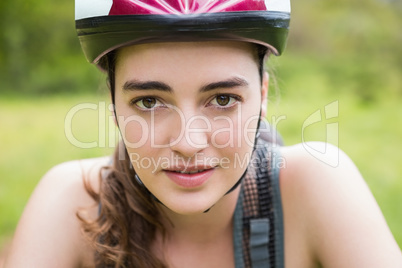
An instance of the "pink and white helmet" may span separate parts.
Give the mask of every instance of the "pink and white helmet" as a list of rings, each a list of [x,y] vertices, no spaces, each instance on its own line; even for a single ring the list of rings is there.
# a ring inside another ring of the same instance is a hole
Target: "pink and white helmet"
[[[77,32],[83,50],[89,62],[97,64],[102,56],[113,50],[126,45],[156,42],[186,41],[238,40],[260,44],[267,47],[277,55],[281,54],[285,47],[290,21],[290,0],[75,0],[75,15]]]

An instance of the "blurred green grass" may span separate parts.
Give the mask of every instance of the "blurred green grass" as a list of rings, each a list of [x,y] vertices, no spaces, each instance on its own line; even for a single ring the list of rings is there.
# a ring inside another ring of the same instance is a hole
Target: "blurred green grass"
[[[70,143],[65,132],[65,121],[70,121],[74,138],[83,142],[91,142],[99,140],[98,130],[99,110],[85,109],[80,110],[71,120],[65,120],[72,107],[80,104],[103,105],[103,101],[108,99],[95,94],[91,95],[54,96],[46,97],[0,96],[0,119],[1,125],[0,138],[1,142],[0,171],[0,243],[12,234],[23,208],[36,184],[46,171],[56,164],[66,161],[110,154],[113,148],[107,148],[81,149]],[[103,112],[103,116],[107,118],[108,114],[107,110]]]

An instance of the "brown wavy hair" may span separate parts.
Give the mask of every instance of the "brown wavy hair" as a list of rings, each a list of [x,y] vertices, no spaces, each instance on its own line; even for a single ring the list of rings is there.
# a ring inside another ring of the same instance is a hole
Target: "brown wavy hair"
[[[166,231],[161,220],[163,216],[158,208],[158,203],[135,178],[135,172],[130,162],[123,143],[115,149],[112,166],[102,168],[99,175],[100,185],[99,193],[95,192],[88,181],[84,180],[85,189],[99,205],[99,214],[95,221],[88,221],[77,212],[77,217],[82,221],[82,228],[90,244],[94,248],[96,267],[130,267],[153,268],[163,268],[167,267],[163,260],[158,259],[152,252],[152,244],[155,240],[157,231],[165,237]],[[108,72],[108,82],[111,93],[111,97],[114,105],[115,85],[115,68],[117,55],[117,51],[112,51],[101,59],[100,65]],[[264,67],[264,57],[270,53],[264,46],[256,45],[255,54],[259,68],[261,80]],[[119,148],[124,148],[124,158],[120,152]]]
[[[157,259],[152,253],[151,247],[158,229],[163,235],[166,231],[161,223],[161,215],[156,203],[143,188],[134,178],[135,172],[131,165],[126,150],[122,161],[118,148],[116,149],[113,158],[113,165],[102,168],[99,175],[100,181],[100,186],[99,193],[95,192],[86,180],[85,183],[85,188],[92,197],[99,205],[99,213],[96,221],[89,221],[77,214],[83,225],[83,229],[92,246],[95,248],[95,257],[96,267],[148,267],[146,268],[166,267],[163,262]]]

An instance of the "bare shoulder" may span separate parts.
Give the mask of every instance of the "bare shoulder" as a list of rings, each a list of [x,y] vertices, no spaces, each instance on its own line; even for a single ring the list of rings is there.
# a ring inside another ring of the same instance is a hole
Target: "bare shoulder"
[[[305,263],[319,262],[325,267],[402,267],[402,255],[372,194],[357,168],[349,157],[337,147],[327,144],[318,142],[301,144],[280,149],[284,164],[280,172],[280,183],[284,210],[285,228],[285,237],[291,245],[295,245],[293,250],[304,243],[306,250],[302,256],[309,256]],[[290,238],[287,232],[297,238]]]
[[[38,185],[36,191],[40,190],[42,188],[49,188],[53,191],[58,188],[63,191],[76,191],[76,193],[82,197],[87,196],[83,182],[87,181],[97,193],[99,187],[99,175],[102,168],[109,165],[110,157],[102,157],[100,158],[95,158],[71,161],[62,163],[49,170],[44,176]],[[56,187],[60,184],[65,187]]]
[[[85,179],[95,192],[99,189],[99,172],[108,162],[107,158],[92,159],[72,161],[57,165],[47,172],[41,180],[32,194],[17,227],[9,255],[6,261],[6,267],[78,267],[87,266],[91,262],[90,251],[83,238],[81,231],[81,225],[75,213],[84,208],[89,208],[84,216],[90,219],[96,218],[97,210],[95,202],[85,189]]]

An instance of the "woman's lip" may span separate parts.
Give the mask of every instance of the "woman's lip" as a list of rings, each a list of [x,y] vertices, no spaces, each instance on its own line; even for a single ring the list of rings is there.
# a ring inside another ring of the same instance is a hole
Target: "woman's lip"
[[[195,188],[200,186],[209,179],[212,175],[214,171],[214,168],[209,168],[211,169],[206,169],[196,173],[182,173],[169,170],[164,171],[167,176],[175,183],[180,186],[184,188]]]

